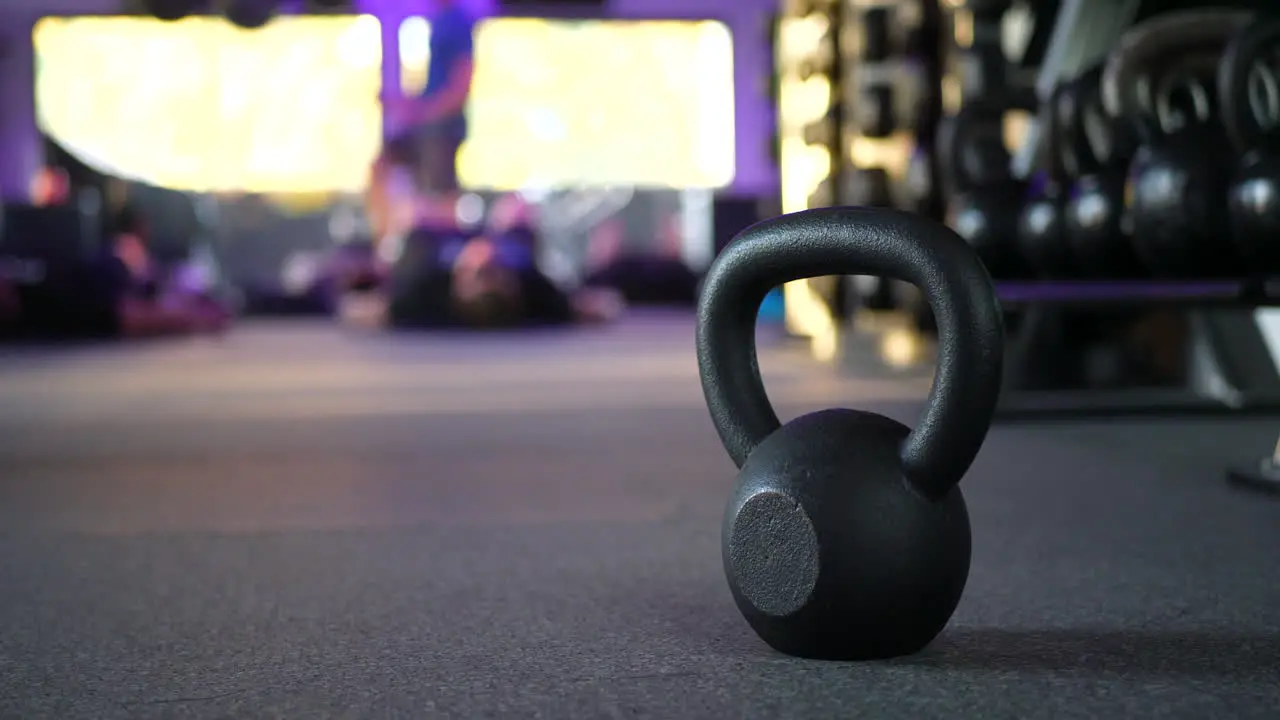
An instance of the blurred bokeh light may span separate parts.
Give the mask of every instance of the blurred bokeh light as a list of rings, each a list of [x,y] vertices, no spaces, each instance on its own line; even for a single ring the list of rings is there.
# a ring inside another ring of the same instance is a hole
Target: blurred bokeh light
[[[282,17],[256,32],[239,29],[219,18],[201,17],[170,23],[135,17],[47,18],[36,25],[37,105],[41,129],[81,158],[107,172],[174,189],[207,192],[309,193],[352,192],[362,188],[380,141],[381,42],[378,21],[370,16]],[[555,21],[535,19],[495,19],[479,27],[470,140],[460,153],[460,177],[469,187],[500,190],[621,185],[688,188],[725,186],[734,176],[734,96],[731,35],[721,23],[705,21]],[[430,27],[417,17],[399,29],[403,90],[416,93],[424,82]]]

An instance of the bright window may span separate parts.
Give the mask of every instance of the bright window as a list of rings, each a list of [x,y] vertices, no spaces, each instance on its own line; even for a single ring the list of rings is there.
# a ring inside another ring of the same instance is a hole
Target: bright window
[[[73,152],[106,171],[175,189],[199,191],[292,192],[357,191],[362,185],[379,142],[380,27],[373,17],[282,17],[259,31],[241,30],[218,18],[191,18],[171,24],[143,18],[52,18],[41,21],[34,32],[38,63],[37,104],[41,127]],[[460,177],[469,186],[494,189],[616,185],[715,187],[730,183],[734,170],[732,46],[727,28],[715,22],[577,22],[499,18],[482,24],[478,32],[470,139],[460,155]],[[405,89],[419,89],[429,60],[425,47],[431,28],[419,19],[400,29]]]

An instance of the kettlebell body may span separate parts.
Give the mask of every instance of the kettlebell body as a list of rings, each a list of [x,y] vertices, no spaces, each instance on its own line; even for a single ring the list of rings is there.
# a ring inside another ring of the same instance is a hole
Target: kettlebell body
[[[897,449],[910,433],[907,427],[884,416],[852,410],[827,410],[800,417],[773,433],[752,453],[743,467],[725,518],[722,547],[731,591],[742,615],[767,644],[788,655],[850,660],[900,656],[920,651],[940,633],[960,601],[970,568],[971,534],[966,504],[958,487],[935,500],[914,492],[903,471]]]
[[[1019,216],[1014,210],[1018,199],[1026,193],[1025,185],[1012,178],[993,184],[973,187],[952,197],[947,210],[947,224],[971,245],[994,276],[1004,278],[1017,277],[1023,268],[1017,244]]]
[[[1120,125],[1113,121],[1102,106],[1101,88],[1102,66],[1095,66],[1062,87],[1057,108],[1061,125],[1058,141],[1058,149],[1065,174],[1074,178],[1069,187],[1063,213],[1066,241],[1080,277],[1091,279],[1131,278],[1138,274],[1137,264],[1124,223],[1124,206],[1128,167],[1132,156],[1132,148]]]
[[[825,208],[780,217],[748,227],[718,256],[708,272],[699,304],[697,342],[700,377],[710,414],[728,454],[740,471],[723,524],[722,557],[732,597],[750,626],[772,648],[794,656],[835,660],[860,660],[900,656],[921,650],[944,628],[958,604],[967,581],[971,552],[969,516],[957,483],[971,465],[990,425],[1001,384],[1002,316],[991,279],[973,249],[955,233],[918,215],[866,208]],[[934,387],[919,424],[913,431],[890,417],[838,408],[809,414],[782,425],[768,401],[755,359],[755,310],[770,288],[793,280],[830,273],[887,277],[916,285],[928,301],[938,324],[939,358]]]
[[[1263,152],[1255,152],[1248,155],[1233,179],[1228,192],[1228,209],[1231,220],[1232,237],[1248,268],[1257,273],[1270,275],[1280,273],[1280,155]]]
[[[1067,240],[1074,261],[1083,277],[1095,279],[1110,279],[1134,276],[1136,272],[1134,257],[1123,223],[1126,178],[1123,171],[1100,171],[1082,176],[1075,182],[1064,210],[1064,222]]]
[[[964,105],[955,113],[940,122],[936,145],[939,150],[939,161],[949,196],[946,205],[946,223],[973,247],[982,261],[994,276],[1004,278],[1017,277],[1026,273],[1018,247],[1018,231],[1019,205],[1026,191],[1026,184],[1011,175],[1009,151],[1004,145],[1003,122],[1007,111],[1025,108],[1029,103],[1028,98],[1011,98],[1005,100],[975,101]]]
[[[1142,140],[1129,171],[1126,210],[1132,222],[1134,251],[1146,269],[1157,277],[1189,278],[1218,276],[1237,270],[1234,249],[1221,236],[1228,222],[1227,201],[1223,191],[1231,177],[1231,151],[1217,114],[1216,79],[1218,58],[1233,35],[1252,20],[1251,12],[1201,8],[1158,15],[1128,31],[1106,62],[1102,79],[1104,104],[1112,117],[1129,121]]]
[[[1044,189],[1033,194],[1019,215],[1017,232],[1019,250],[1027,263],[1040,278],[1059,279],[1073,275],[1074,260],[1066,243],[1065,208],[1066,199],[1060,185],[1041,178],[1039,182],[1044,185]]]
[[[1242,160],[1227,190],[1227,205],[1233,241],[1250,275],[1263,276],[1280,273],[1280,72],[1280,18],[1266,17],[1239,31],[1227,46],[1218,66],[1217,90],[1224,127]]]
[[[1066,198],[1065,187],[1068,180],[1062,161],[1061,143],[1063,131],[1060,104],[1066,86],[1058,85],[1046,101],[1040,113],[1039,122],[1043,131],[1042,170],[1031,183],[1031,191],[1018,219],[1017,234],[1019,251],[1029,267],[1041,278],[1058,279],[1069,277],[1074,274],[1074,262],[1066,241],[1065,212]]]
[[[1234,266],[1232,249],[1223,236],[1222,229],[1228,227],[1228,211],[1223,191],[1231,176],[1223,161],[1230,149],[1207,133],[1174,133],[1138,148],[1129,175],[1128,210],[1131,214],[1134,248],[1143,266],[1156,277],[1190,278],[1200,276],[1217,276],[1230,272]]]

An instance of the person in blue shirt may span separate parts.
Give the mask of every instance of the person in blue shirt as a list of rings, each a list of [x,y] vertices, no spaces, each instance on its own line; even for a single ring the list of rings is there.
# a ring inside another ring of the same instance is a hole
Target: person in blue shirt
[[[434,0],[429,18],[430,28],[429,62],[426,85],[422,93],[414,98],[392,92],[383,97],[383,107],[389,134],[384,150],[384,167],[409,171],[412,176],[418,198],[415,215],[419,223],[436,226],[448,226],[454,223],[459,188],[456,168],[458,152],[467,135],[466,111],[472,85],[474,36],[478,15],[460,0]]]

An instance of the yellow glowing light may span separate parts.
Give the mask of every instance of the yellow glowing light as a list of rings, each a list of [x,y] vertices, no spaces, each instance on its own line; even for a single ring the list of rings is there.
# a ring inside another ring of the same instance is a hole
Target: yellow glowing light
[[[133,17],[47,18],[36,26],[38,120],[43,130],[80,157],[107,172],[185,191],[292,193],[352,192],[362,189],[380,142],[381,31],[372,16],[286,16],[255,32],[239,29],[219,18],[195,17],[172,23]],[[601,185],[720,187],[732,182],[734,171],[734,94],[731,38],[724,25],[713,22],[565,22],[501,18],[482,25],[478,32],[471,137],[458,158],[461,180],[472,187],[500,189]],[[400,29],[405,88],[420,88],[425,79],[430,28],[419,18]]]
[[[908,134],[896,134],[888,138],[880,139],[861,137],[855,137],[849,147],[849,156],[855,167],[881,167],[897,175],[904,173],[915,141]]]
[[[784,319],[787,327],[791,332],[810,339],[811,351],[817,359],[827,361],[835,358],[838,348],[838,326],[826,302],[818,295],[807,281],[801,280],[788,283],[783,287],[784,305]]]
[[[972,13],[965,10],[959,10],[953,14],[953,31],[954,41],[957,46],[961,48],[968,48],[972,46],[974,38],[974,19]]]
[[[663,21],[574,23],[514,18],[487,22],[478,31],[469,141],[459,155],[459,177],[468,186],[509,190],[530,187],[634,185],[664,187],[723,187],[732,181],[735,170],[734,98],[732,42],[728,29],[720,23]]]
[[[370,17],[284,17],[256,31],[243,30],[219,18],[193,17],[169,24],[143,17],[43,19],[34,32],[39,71],[36,88],[38,119],[44,131],[101,170],[167,187],[193,191],[316,192],[359,189],[379,145],[380,109],[375,101],[380,81],[381,44],[378,21]]]
[[[880,349],[882,361],[887,365],[894,368],[905,368],[920,362],[925,347],[919,334],[906,328],[894,328],[884,333],[881,339]]]
[[[821,14],[815,14],[800,18],[783,18],[778,26],[776,48],[780,64],[790,66],[802,61],[814,52],[815,48],[824,42],[824,36],[830,31],[830,18]]]

